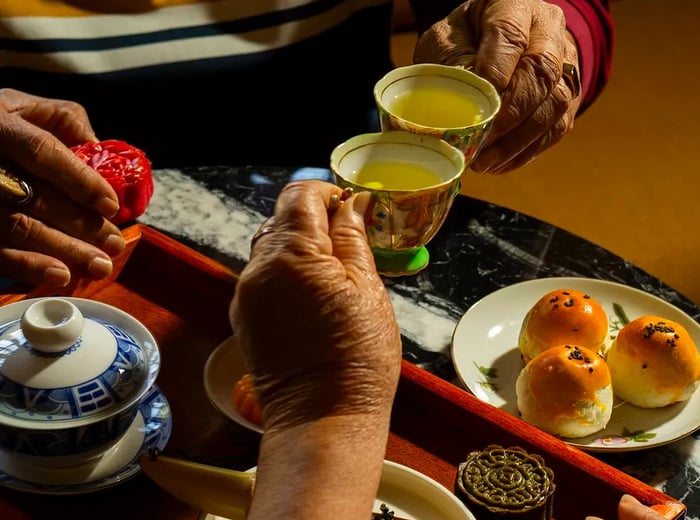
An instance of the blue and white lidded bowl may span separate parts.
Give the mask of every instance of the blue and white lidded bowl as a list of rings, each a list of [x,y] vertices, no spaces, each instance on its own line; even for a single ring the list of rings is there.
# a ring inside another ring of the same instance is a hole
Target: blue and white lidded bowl
[[[0,307],[0,450],[14,454],[71,460],[104,451],[124,434],[135,418],[142,400],[156,380],[160,366],[160,355],[155,339],[145,326],[128,314],[112,306],[88,299],[64,297],[50,297],[25,300]]]

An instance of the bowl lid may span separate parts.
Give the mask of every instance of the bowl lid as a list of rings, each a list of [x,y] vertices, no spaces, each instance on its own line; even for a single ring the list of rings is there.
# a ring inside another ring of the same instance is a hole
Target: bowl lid
[[[31,428],[53,425],[57,422],[93,419],[119,412],[139,400],[154,383],[161,362],[155,339],[139,321],[121,310],[106,304],[86,299],[48,297],[25,300],[0,307],[0,424],[19,425]]]

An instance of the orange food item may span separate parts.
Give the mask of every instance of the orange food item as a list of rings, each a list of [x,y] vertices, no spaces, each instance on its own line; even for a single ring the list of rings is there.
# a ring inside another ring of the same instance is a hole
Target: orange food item
[[[620,330],[607,355],[607,362],[610,369],[614,391],[621,399],[638,406],[648,408],[662,407],[676,402],[688,400],[700,384],[700,354],[690,334],[681,324],[657,315],[646,315],[631,321]]]
[[[252,423],[262,427],[262,416],[258,400],[254,392],[252,377],[250,374],[244,374],[235,384],[232,391],[232,403],[241,416]]]
[[[516,381],[516,391],[518,408],[524,420],[550,433],[564,437],[574,438],[589,435],[603,429],[611,418],[613,403],[613,389],[610,372],[604,359],[593,350],[573,345],[561,345],[544,350],[522,369]]]
[[[578,345],[597,352],[603,352],[609,339],[608,317],[601,305],[592,297],[580,291],[564,288],[547,293],[536,302],[524,319],[519,336],[518,346],[525,362],[529,362],[542,352],[550,348],[564,344]]]

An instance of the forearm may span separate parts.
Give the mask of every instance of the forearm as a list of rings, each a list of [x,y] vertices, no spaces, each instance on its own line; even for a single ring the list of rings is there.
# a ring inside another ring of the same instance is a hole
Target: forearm
[[[381,473],[389,427],[389,412],[384,414],[335,416],[264,434],[261,443],[253,502],[248,516],[249,520],[278,518],[311,520],[318,519],[369,520]]]

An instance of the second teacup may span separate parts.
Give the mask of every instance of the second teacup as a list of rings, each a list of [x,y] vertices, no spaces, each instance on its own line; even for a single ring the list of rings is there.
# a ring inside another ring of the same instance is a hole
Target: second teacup
[[[383,131],[400,130],[436,137],[445,141],[463,152],[467,167],[476,156],[483,145],[496,115],[500,109],[501,101],[497,91],[491,83],[470,71],[460,67],[435,64],[418,64],[396,68],[388,73],[375,84],[374,95],[379,114],[380,126]]]

